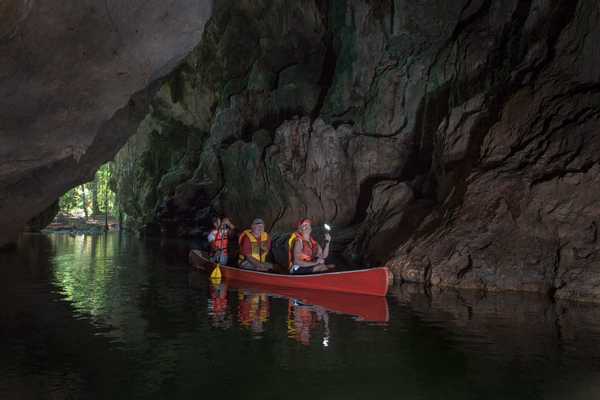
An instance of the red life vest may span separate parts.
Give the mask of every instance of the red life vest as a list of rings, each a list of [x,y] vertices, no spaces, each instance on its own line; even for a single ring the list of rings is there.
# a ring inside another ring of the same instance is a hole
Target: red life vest
[[[210,244],[213,251],[222,250],[222,252],[225,256],[227,254],[228,244],[228,231],[214,230],[210,233],[215,233],[215,240],[213,240]]]
[[[317,257],[319,247],[317,242],[311,236],[309,240],[305,240],[301,234],[297,232],[293,232],[288,241],[288,267],[291,268],[293,264],[294,258],[294,247],[297,240],[302,240],[302,247],[301,260],[303,261],[310,262],[314,261]]]

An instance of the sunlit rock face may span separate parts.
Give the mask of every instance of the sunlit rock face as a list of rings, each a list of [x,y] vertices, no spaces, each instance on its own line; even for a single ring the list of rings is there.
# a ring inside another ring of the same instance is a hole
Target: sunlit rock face
[[[148,101],[152,92],[152,83],[172,70],[200,40],[204,25],[211,12],[211,1],[177,0],[170,2],[155,0],[111,0],[107,1],[77,0],[54,2],[31,0],[4,0],[0,5],[0,246],[12,239],[28,220],[46,209],[66,190],[87,179],[101,163],[111,158],[124,143],[146,113]]]

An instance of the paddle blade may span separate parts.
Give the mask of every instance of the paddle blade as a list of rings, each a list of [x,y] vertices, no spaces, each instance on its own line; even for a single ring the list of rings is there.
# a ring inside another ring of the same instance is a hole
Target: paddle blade
[[[211,273],[210,278],[211,280],[220,282],[222,275],[221,271],[220,266],[221,265],[217,264],[216,265],[212,272]]]

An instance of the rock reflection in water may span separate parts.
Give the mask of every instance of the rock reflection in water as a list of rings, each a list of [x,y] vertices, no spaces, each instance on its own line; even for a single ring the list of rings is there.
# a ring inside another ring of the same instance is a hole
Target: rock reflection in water
[[[393,289],[392,293],[399,303],[431,325],[442,327],[455,333],[457,340],[464,342],[463,346],[479,351],[485,350],[487,355],[505,358],[512,354],[529,355],[533,357],[554,357],[561,356],[571,360],[584,356],[587,360],[591,354],[600,362],[600,309],[594,304],[560,301],[554,301],[546,296],[533,293],[510,292],[496,293],[450,289],[434,289],[430,292],[425,292],[421,286],[411,285],[403,285]],[[556,352],[557,345],[562,348],[560,353]]]

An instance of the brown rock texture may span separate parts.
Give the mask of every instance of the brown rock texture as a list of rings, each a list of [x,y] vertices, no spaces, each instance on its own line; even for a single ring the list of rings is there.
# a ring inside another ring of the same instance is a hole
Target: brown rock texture
[[[95,0],[70,0],[57,3],[32,0],[4,0],[0,6],[0,245],[14,239],[27,221],[47,208],[66,190],[89,179],[99,165],[112,157],[127,139],[147,111],[147,104],[153,91],[150,84],[168,73],[200,40],[205,22],[210,16],[211,6],[209,1],[177,0],[173,2],[128,0],[99,1]]]
[[[43,171],[64,171],[86,157],[107,153],[87,149],[92,138],[111,150],[128,135],[118,134],[136,126],[136,134],[118,156],[118,185],[127,196],[122,200],[131,224],[139,229],[176,236],[195,236],[205,229],[211,213],[227,213],[242,227],[258,215],[264,217],[270,230],[287,231],[298,217],[308,215],[318,223],[331,221],[346,240],[345,253],[360,262],[389,264],[400,280],[428,285],[495,290],[520,290],[542,292],[565,298],[600,302],[600,247],[598,243],[598,178],[600,98],[599,3],[593,0],[559,1],[548,0],[374,1],[300,1],[292,3],[281,1],[218,1],[201,42],[158,88],[154,98],[122,104],[139,107],[134,119],[122,110],[125,128],[102,130],[106,136],[79,136],[70,147],[28,143],[40,159],[55,163],[41,171],[25,150],[19,157],[2,153],[0,180],[11,191],[0,191],[1,213],[33,193],[16,191],[50,179]],[[17,20],[30,21],[36,11],[35,1],[32,7],[1,8],[3,15],[20,15]],[[38,129],[56,133],[57,144],[72,131],[47,123]],[[36,111],[10,112],[13,125]],[[66,176],[47,200],[75,181]],[[96,114],[109,100],[103,99],[89,106]],[[5,29],[9,38],[19,34],[19,24]],[[44,200],[29,217],[45,209],[52,202]],[[19,139],[13,134],[9,148],[14,149]],[[93,123],[86,132],[99,131]],[[73,104],[85,104],[81,97]]]
[[[501,14],[489,3],[483,2],[481,8],[455,32],[452,48],[445,46],[438,59],[447,61],[435,67],[458,70],[451,75],[449,99],[454,100],[458,90],[465,97],[460,101],[447,102],[433,138],[434,148],[432,171],[436,184],[437,205],[408,241],[396,252],[391,265],[403,279],[432,285],[503,290],[547,291],[559,298],[600,301],[597,228],[599,213],[597,190],[600,110],[599,71],[589,67],[599,61],[600,54],[592,43],[600,38],[600,30],[589,20],[600,15],[600,6],[595,2],[579,1],[575,2],[515,2]],[[489,18],[508,18],[506,26],[500,19],[491,27]]]
[[[150,139],[140,156],[155,167],[149,173],[142,162],[131,174],[145,181],[128,208],[139,226],[153,226],[179,237],[196,234],[212,212],[228,213],[242,226],[259,214],[274,231],[288,231],[299,216],[309,215],[318,222],[330,221],[352,235],[344,253],[361,262],[389,264],[401,280],[429,285],[498,290],[527,290],[582,300],[600,300],[597,189],[598,161],[600,101],[597,41],[600,31],[594,22],[600,14],[600,4],[591,0],[567,2],[531,1],[386,2],[346,1],[315,2],[306,0],[291,6],[284,2],[220,2],[200,46],[169,79],[153,102],[153,110],[136,134]],[[166,149],[165,143],[181,142]]]

